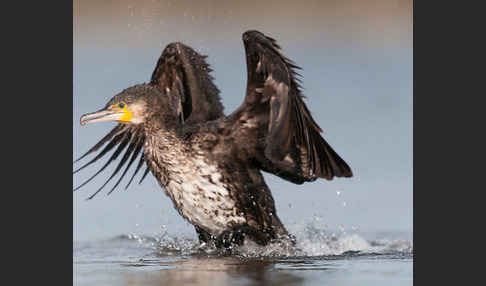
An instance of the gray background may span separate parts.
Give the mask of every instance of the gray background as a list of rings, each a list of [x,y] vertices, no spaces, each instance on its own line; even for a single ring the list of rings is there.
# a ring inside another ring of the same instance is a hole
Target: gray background
[[[112,128],[115,123],[102,123],[80,127],[79,122],[80,115],[100,109],[113,95],[132,85],[148,81],[161,51],[169,42],[182,41],[209,57],[216,83],[221,91],[226,115],[241,105],[246,87],[246,66],[241,34],[248,29],[257,29],[277,39],[285,55],[302,67],[304,93],[313,116],[324,130],[324,137],[349,164],[356,175],[350,179],[321,180],[296,186],[270,174],[264,174],[275,198],[278,214],[290,230],[305,223],[319,221],[324,227],[359,231],[400,231],[412,233],[413,158],[412,105],[412,1],[288,1],[240,1],[124,1],[74,1],[73,77],[73,157],[77,158]],[[91,240],[129,233],[154,234],[166,229],[171,233],[184,233],[195,238],[192,227],[181,218],[151,175],[140,186],[135,184],[126,191],[121,189],[106,197],[106,190],[90,201],[84,200],[99,187],[114,169],[114,165],[83,189],[73,194],[73,240]],[[79,185],[103,164],[104,160],[72,177],[74,186]]]

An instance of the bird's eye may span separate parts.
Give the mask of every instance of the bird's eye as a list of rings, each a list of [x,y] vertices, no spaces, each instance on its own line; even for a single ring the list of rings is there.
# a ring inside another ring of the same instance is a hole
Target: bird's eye
[[[124,108],[125,106],[125,104],[124,103],[120,103],[119,106],[120,108]]]

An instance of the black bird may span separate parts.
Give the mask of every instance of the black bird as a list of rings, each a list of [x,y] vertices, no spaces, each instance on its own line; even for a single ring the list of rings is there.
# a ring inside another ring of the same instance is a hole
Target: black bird
[[[88,199],[93,197],[128,163],[121,176],[108,194],[116,188],[141,152],[140,158],[127,187],[144,163],[147,167],[140,183],[150,171],[173,202],[178,212],[194,226],[201,242],[211,243],[219,247],[229,247],[233,244],[242,245],[247,238],[261,245],[282,239],[292,239],[278,217],[270,190],[264,180],[261,171],[269,172],[293,183],[300,184],[322,178],[331,180],[335,177],[352,177],[351,169],[320,135],[322,131],[311,115],[303,100],[297,66],[282,54],[275,40],[257,31],[248,31],[243,34],[248,74],[246,96],[241,106],[228,116],[224,115],[218,89],[213,82],[212,71],[202,55],[182,43],[171,43],[164,50],[156,65],[149,83],[140,84],[126,89],[112,98],[102,110],[81,116],[81,125],[110,120],[120,123],[76,162],[107,144],[98,155],[73,173],[75,173],[96,161],[117,146],[107,163],[95,174],[75,190],[83,186],[102,171],[126,149],[112,177]]]

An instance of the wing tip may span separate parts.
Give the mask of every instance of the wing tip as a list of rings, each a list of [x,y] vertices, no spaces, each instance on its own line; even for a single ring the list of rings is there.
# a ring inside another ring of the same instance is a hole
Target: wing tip
[[[279,50],[282,48],[277,44],[277,41],[273,38],[268,36],[261,32],[257,30],[247,30],[242,34],[242,38],[245,43],[251,42],[252,41],[256,41],[269,44],[269,46],[270,46]]]
[[[325,169],[320,169],[320,172],[316,173],[315,175],[320,178],[321,178],[332,181],[335,178],[350,178],[354,176],[354,175],[351,169],[344,160],[341,159],[337,154],[333,154],[333,156],[328,157],[329,163]]]

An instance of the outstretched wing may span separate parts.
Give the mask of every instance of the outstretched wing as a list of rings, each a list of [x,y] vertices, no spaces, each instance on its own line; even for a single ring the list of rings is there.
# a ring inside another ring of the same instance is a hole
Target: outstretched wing
[[[158,61],[152,76],[150,84],[157,86],[162,91],[173,97],[179,104],[180,117],[185,123],[190,122],[204,122],[216,119],[223,116],[223,106],[221,102],[218,89],[213,82],[213,77],[209,74],[212,70],[205,60],[206,56],[202,56],[189,47],[181,43],[172,43],[166,47]]]
[[[238,122],[242,122],[241,132],[255,136],[255,159],[263,170],[268,171],[295,183],[301,183],[319,178],[324,178],[330,180],[334,177],[352,177],[352,171],[346,163],[329,145],[319,134],[323,131],[314,120],[304,102],[296,69],[300,69],[290,60],[281,54],[279,46],[275,40],[257,31],[248,31],[243,34],[243,39],[246,55],[248,78],[245,102],[229,117]]]
[[[224,116],[218,88],[213,84],[213,78],[210,74],[211,69],[205,60],[206,56],[202,56],[189,47],[181,43],[172,43],[165,48],[160,57],[152,74],[150,84],[158,87],[167,96],[171,96],[175,102],[179,102],[179,115],[184,124],[209,121]],[[119,185],[136,159],[141,154],[135,170],[125,188],[128,187],[145,162],[142,150],[145,140],[143,129],[139,126],[135,125],[117,124],[109,133],[77,160],[74,163],[99,150],[102,146],[107,144],[95,157],[72,173],[76,173],[96,162],[110,151],[117,147],[106,163],[93,175],[73,191],[75,191],[83,187],[103,171],[109,165],[117,159],[122,152],[126,149],[113,173],[103,185],[87,199],[92,198],[102,190],[121,170],[126,163],[127,165],[121,175],[108,193],[109,195]],[[150,171],[147,167],[139,182],[140,184]]]

